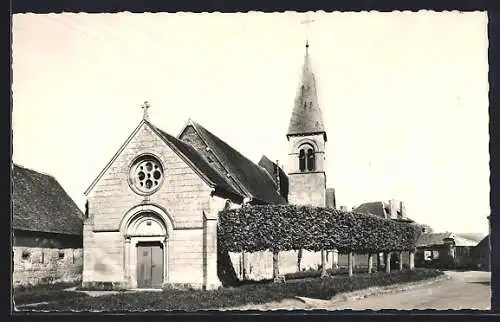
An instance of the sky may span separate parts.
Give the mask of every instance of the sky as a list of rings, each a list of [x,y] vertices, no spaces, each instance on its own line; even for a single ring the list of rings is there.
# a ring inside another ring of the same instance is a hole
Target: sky
[[[151,123],[176,136],[191,117],[256,163],[264,153],[273,160],[285,160],[288,150],[286,135],[300,76],[307,37],[327,134],[327,187],[335,187],[337,204],[352,207],[368,201],[396,199],[404,200],[409,217],[438,231],[488,233],[489,197],[487,17],[485,12],[370,12],[297,13],[197,14],[188,13],[110,14],[17,14],[13,16],[12,40],[13,60],[13,161],[23,166],[53,175],[82,209],[86,200],[83,193],[142,119],[142,102],[149,101]],[[315,20],[310,24],[300,24],[305,19]]]

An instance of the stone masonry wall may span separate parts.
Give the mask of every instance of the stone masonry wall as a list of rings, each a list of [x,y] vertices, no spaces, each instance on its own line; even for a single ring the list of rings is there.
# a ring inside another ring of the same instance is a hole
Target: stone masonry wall
[[[13,283],[14,287],[19,286],[24,286],[49,283],[64,282],[74,282],[81,281],[82,277],[83,256],[82,249],[33,248],[23,247],[13,247]]]
[[[174,231],[169,231],[168,246],[167,282],[201,284],[203,280],[203,210],[209,208],[211,189],[205,181],[148,126],[144,124],[135,135],[88,195],[89,207],[89,216],[84,227],[84,239],[85,259],[83,277],[84,282],[115,282],[119,283],[124,281],[124,240],[119,230],[120,223],[126,212],[144,201],[144,197],[136,194],[130,187],[128,181],[130,165],[137,156],[144,153],[151,153],[160,159],[164,166],[165,179],[159,190],[149,197],[147,202],[156,204],[165,210],[173,220]]]
[[[290,204],[309,205],[314,206],[325,207],[326,203],[326,178],[324,172],[318,172],[316,173],[292,174],[289,175],[289,184],[290,186],[288,199]]]

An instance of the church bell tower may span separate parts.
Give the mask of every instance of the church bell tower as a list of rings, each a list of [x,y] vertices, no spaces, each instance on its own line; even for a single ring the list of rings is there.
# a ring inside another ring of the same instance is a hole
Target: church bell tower
[[[325,161],[325,145],[327,137],[323,122],[321,110],[318,103],[317,91],[315,77],[313,72],[309,55],[309,45],[307,41],[305,51],[305,55],[300,82],[296,96],[287,136],[289,146],[289,150],[287,163],[287,169],[289,181],[289,204],[306,205],[324,207],[326,206],[326,184]]]

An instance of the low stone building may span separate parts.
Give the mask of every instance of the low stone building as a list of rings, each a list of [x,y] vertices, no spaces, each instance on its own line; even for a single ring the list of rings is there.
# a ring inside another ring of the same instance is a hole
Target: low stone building
[[[478,241],[464,237],[451,232],[446,232],[444,233],[426,233],[422,234],[417,243],[417,251],[415,255],[415,265],[422,267],[455,268],[472,268],[475,266],[474,262],[473,249],[478,245]]]
[[[14,286],[27,285],[34,285],[42,283],[65,282],[81,280],[83,260],[82,256],[83,214],[54,177],[31,170],[14,164],[12,170],[12,191],[11,198],[12,202],[13,282]]]

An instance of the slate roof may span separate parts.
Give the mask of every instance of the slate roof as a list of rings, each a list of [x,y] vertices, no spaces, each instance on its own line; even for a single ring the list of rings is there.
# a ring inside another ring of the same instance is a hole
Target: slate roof
[[[286,200],[278,194],[275,184],[265,169],[251,161],[218,137],[196,122],[191,120],[191,123],[196,131],[220,161],[234,179],[249,193],[249,197],[261,203],[280,204],[286,203]]]
[[[193,163],[196,168],[202,172],[209,180],[215,184],[216,188],[222,189],[227,192],[237,195],[240,194],[231,187],[231,186],[221,174],[212,168],[202,155],[195,149],[190,145],[170,135],[164,131],[155,126],[150,123],[148,123],[152,128],[156,130],[163,139],[171,144],[188,159]]]
[[[11,179],[12,187],[12,219],[13,229],[29,231],[75,235],[83,235],[83,213],[54,177],[31,170],[15,164],[13,166]]]
[[[309,45],[306,43],[306,52],[303,65],[301,79],[295,100],[291,118],[289,123],[288,136],[295,135],[319,133],[323,133],[326,142],[326,135],[321,110],[319,106],[315,76],[313,72],[308,50]]]

